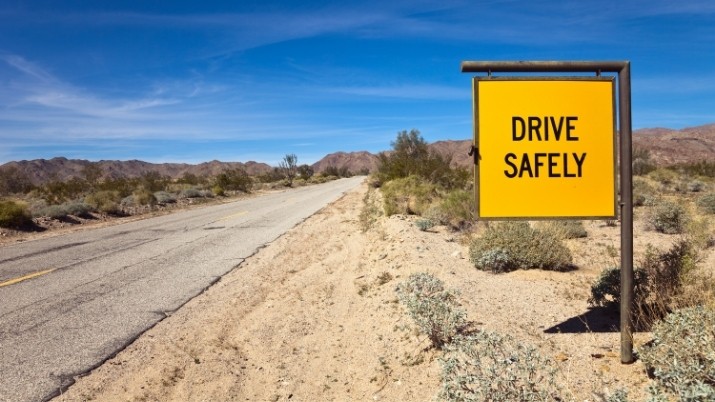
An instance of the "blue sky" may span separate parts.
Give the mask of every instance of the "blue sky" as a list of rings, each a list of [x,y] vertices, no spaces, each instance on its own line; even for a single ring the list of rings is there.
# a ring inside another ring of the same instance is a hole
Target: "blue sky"
[[[260,161],[275,164],[287,153],[296,153],[300,163],[312,163],[332,151],[387,150],[399,130],[418,128],[427,141],[471,138],[471,75],[459,73],[462,60],[630,60],[632,64],[633,127],[683,128],[715,122],[715,0],[524,1],[380,0],[350,1],[186,1],[4,0],[0,5],[0,164],[12,160],[60,157],[87,159],[139,159],[153,162]]]

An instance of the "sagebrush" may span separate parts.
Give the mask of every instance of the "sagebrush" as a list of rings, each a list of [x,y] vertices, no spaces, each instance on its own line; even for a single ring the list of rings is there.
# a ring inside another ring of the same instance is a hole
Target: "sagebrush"
[[[676,396],[680,401],[715,401],[715,310],[700,306],[677,310],[668,315],[652,328],[653,340],[638,350],[638,356],[651,371],[656,381],[656,386],[652,389],[652,393]]]
[[[415,322],[422,333],[428,336],[434,347],[440,348],[447,343],[467,325],[466,313],[459,305],[457,301],[458,291],[445,289],[444,284],[441,280],[427,273],[411,274],[406,281],[399,284],[396,289],[399,299],[406,308],[409,314]]]
[[[530,269],[534,268],[552,270],[567,270],[572,268],[572,255],[561,239],[553,233],[532,228],[527,222],[503,222],[489,227],[481,237],[473,239],[470,245],[470,259],[477,269],[495,272],[505,272],[520,269]]]

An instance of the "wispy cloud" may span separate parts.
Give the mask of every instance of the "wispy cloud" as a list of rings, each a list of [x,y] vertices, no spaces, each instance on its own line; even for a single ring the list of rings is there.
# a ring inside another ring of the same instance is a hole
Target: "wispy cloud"
[[[471,98],[471,91],[467,88],[433,85],[426,84],[422,85],[417,85],[405,84],[407,85],[385,86],[340,87],[331,88],[327,88],[326,91],[346,94],[372,97],[395,98],[429,100],[467,100]]]

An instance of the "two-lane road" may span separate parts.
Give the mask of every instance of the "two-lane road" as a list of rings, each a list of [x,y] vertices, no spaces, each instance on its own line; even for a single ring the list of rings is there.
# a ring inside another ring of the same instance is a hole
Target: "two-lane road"
[[[0,401],[33,401],[49,399],[73,382],[73,377],[91,370],[116,353],[142,333],[205,289],[257,250],[360,183],[363,178],[352,178],[224,204],[206,207],[99,229],[81,231],[61,236],[0,247],[0,384]]]

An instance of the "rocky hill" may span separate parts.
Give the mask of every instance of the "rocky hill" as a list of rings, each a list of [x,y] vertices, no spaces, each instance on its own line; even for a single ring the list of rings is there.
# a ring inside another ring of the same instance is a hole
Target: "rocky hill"
[[[366,170],[372,172],[377,168],[378,156],[366,151],[360,151],[358,152],[339,152],[328,154],[320,160],[312,165],[314,172],[319,173],[323,172],[327,167],[334,167],[339,168],[346,167],[351,173],[357,173]]]
[[[715,123],[701,126],[675,130],[663,128],[642,129],[634,132],[633,141],[634,148],[649,149],[651,157],[657,165],[663,165],[702,161],[715,162]]]
[[[157,172],[162,175],[177,178],[189,173],[199,176],[213,176],[232,168],[244,168],[251,176],[268,172],[273,168],[265,163],[253,162],[228,162],[212,161],[195,165],[176,163],[155,164],[136,160],[124,161],[106,161],[92,162],[85,160],[72,160],[59,157],[48,160],[42,159],[28,161],[10,162],[0,166],[0,170],[14,167],[27,174],[34,184],[40,184],[53,179],[63,180],[84,177],[84,170],[87,166],[95,165],[101,168],[105,177],[111,178],[124,177],[136,177],[151,171]],[[633,148],[649,150],[653,161],[659,165],[704,161],[715,162],[715,124],[675,130],[664,128],[652,128],[636,130],[633,134]],[[311,166],[317,174],[329,167],[346,168],[351,172],[356,173],[366,170],[373,172],[377,168],[378,156],[366,151],[358,152],[338,152],[327,155]],[[471,168],[473,159],[468,154],[471,144],[471,139],[438,141],[429,145],[431,150],[452,158],[452,165]]]

